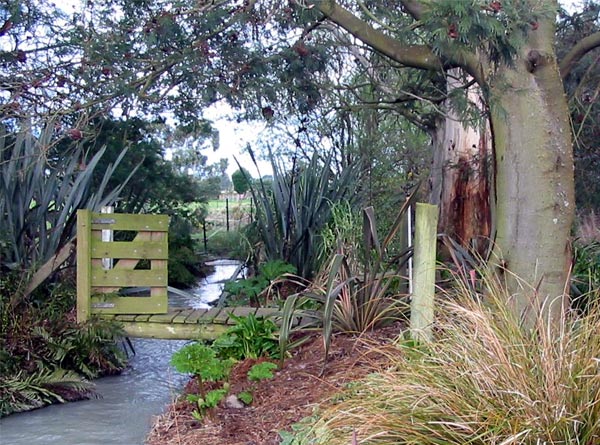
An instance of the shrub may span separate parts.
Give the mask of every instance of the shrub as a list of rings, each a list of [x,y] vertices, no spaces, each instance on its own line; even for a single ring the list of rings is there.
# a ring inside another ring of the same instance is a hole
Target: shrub
[[[16,412],[37,408],[50,403],[69,401],[88,397],[92,391],[92,385],[84,379],[120,372],[124,368],[126,357],[118,342],[124,334],[121,328],[113,322],[93,319],[82,325],[75,324],[71,310],[75,297],[74,290],[63,283],[38,288],[31,298],[31,305],[14,308],[8,304],[9,297],[21,279],[18,271],[0,276],[0,310],[2,327],[0,339],[0,417]]]
[[[245,260],[250,256],[251,251],[250,244],[242,231],[234,230],[229,231],[221,230],[217,230],[210,235],[207,240],[207,253],[217,257],[224,257]],[[202,234],[194,236],[199,244],[203,246]]]
[[[600,308],[596,303],[584,317],[571,312],[560,322],[551,325],[540,316],[532,329],[526,331],[511,310],[509,296],[498,292],[498,287],[492,283],[486,289],[490,297],[484,304],[462,285],[459,297],[446,299],[440,305],[435,339],[417,349],[409,346],[401,347],[391,356],[388,368],[370,375],[356,386],[337,403],[325,409],[312,428],[309,438],[289,443],[322,444],[348,444],[351,440],[366,444],[572,444],[591,445],[600,443]]]
[[[276,335],[277,327],[272,320],[261,317],[257,317],[252,314],[245,317],[240,317],[230,314],[230,317],[235,320],[235,325],[228,329],[226,333],[217,338],[213,343],[212,347],[216,350],[219,356],[225,358],[231,358],[238,360],[249,358],[256,359],[260,357],[266,357],[277,358],[279,355],[279,346],[278,339]]]

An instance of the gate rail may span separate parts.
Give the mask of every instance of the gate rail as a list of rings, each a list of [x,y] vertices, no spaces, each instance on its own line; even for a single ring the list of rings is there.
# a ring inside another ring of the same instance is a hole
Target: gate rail
[[[168,235],[169,217],[164,215],[94,213],[89,210],[78,210],[77,215],[77,322],[83,322],[92,314],[154,314],[167,313],[167,285]],[[102,230],[109,230],[113,232],[138,232],[132,241],[102,241]],[[126,296],[119,293],[124,288],[148,288],[149,290]]]

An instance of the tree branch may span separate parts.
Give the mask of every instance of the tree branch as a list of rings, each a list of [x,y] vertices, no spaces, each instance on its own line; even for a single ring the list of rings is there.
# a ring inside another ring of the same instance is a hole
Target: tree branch
[[[479,83],[483,86],[484,78],[477,58],[473,53],[461,52],[447,58],[451,63],[444,63],[427,45],[407,45],[385,34],[357,17],[349,11],[339,5],[333,0],[324,0],[318,4],[318,9],[330,20],[372,48],[395,61],[407,66],[420,69],[439,71],[452,67],[462,67]],[[406,1],[413,9],[420,5],[414,1]]]
[[[438,56],[433,53],[430,48],[424,45],[405,45],[379,31],[357,17],[349,11],[340,6],[334,0],[326,0],[319,3],[318,8],[325,16],[357,38],[381,53],[402,64],[416,68],[431,70],[441,70],[443,67],[442,63]]]
[[[600,31],[590,35],[579,41],[565,56],[559,65],[561,76],[563,80],[567,78],[574,66],[585,54],[594,49],[600,47]]]
[[[414,18],[417,20],[420,20],[423,13],[423,4],[416,0],[401,0],[401,3],[404,10]]]

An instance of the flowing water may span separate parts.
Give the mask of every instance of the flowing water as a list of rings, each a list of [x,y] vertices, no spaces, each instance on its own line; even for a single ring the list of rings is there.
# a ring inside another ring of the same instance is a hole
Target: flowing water
[[[102,378],[95,381],[96,391],[100,398],[61,405],[54,405],[41,409],[9,416],[0,420],[0,445],[142,445],[148,433],[154,416],[158,415],[177,393],[185,381],[186,377],[177,373],[169,366],[170,356],[183,345],[186,341],[174,340],[132,339],[136,354],[131,360],[128,369],[120,375]],[[220,296],[224,280],[230,279],[239,266],[239,262],[220,260],[214,262],[215,271],[195,287],[187,291],[190,295],[174,295],[169,298],[172,306],[203,308]]]

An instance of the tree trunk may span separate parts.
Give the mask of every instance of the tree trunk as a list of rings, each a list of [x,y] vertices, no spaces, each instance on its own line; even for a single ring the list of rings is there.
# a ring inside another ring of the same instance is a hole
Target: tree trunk
[[[476,252],[483,257],[489,244],[491,222],[490,201],[490,185],[491,135],[488,127],[480,129],[461,123],[459,118],[452,110],[448,110],[445,118],[438,125],[432,138],[434,155],[430,178],[430,203],[439,205],[440,211],[438,231],[451,237],[461,245]],[[448,92],[463,85],[456,79],[461,72],[457,69],[450,71],[453,76],[448,77]],[[473,103],[480,103],[480,98],[476,87],[470,87],[469,97]]]
[[[512,67],[502,68],[490,82],[490,102],[495,154],[496,192],[496,234],[493,261],[505,277],[509,289],[515,296],[515,310],[529,321],[542,309],[551,318],[560,315],[568,301],[566,293],[571,256],[569,236],[575,209],[572,144],[567,103],[553,48],[554,25],[549,21],[530,33],[529,41]]]

